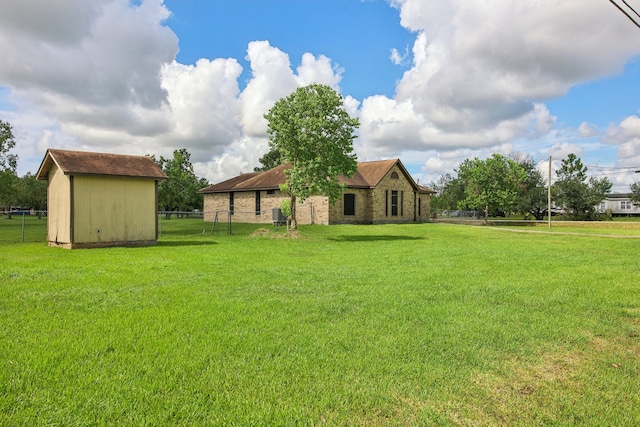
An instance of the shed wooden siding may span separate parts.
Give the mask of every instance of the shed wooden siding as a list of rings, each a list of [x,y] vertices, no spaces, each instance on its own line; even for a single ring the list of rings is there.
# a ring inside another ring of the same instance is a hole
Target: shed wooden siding
[[[71,243],[71,178],[67,176],[54,164],[50,170],[48,176],[48,189],[47,196],[48,200],[47,221],[48,230],[47,234],[49,242]]]
[[[36,176],[37,180],[48,180],[48,245],[66,248],[85,248],[115,246],[140,246],[157,244],[158,219],[157,214],[157,182],[167,178],[163,171],[149,157],[48,149]]]
[[[74,181],[74,204],[73,208],[74,222],[74,242],[122,242],[151,241],[156,239],[156,202],[155,181],[140,179],[113,177],[85,176],[75,176]]]

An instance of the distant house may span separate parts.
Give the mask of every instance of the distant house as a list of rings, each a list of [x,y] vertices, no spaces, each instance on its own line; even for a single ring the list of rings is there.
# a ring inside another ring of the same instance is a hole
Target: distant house
[[[626,193],[613,193],[607,195],[604,201],[601,202],[599,206],[597,206],[598,211],[603,212],[610,210],[613,216],[640,216],[640,209],[631,202],[630,194]]]
[[[65,248],[87,248],[113,246],[140,246],[157,244],[157,182],[168,178],[150,157],[49,149],[46,154],[36,175],[36,179],[48,181],[48,195],[47,238],[50,246],[59,246]]]
[[[345,223],[362,224],[387,223],[402,223],[426,221],[430,215],[430,195],[436,192],[416,184],[399,159],[358,162],[357,172],[350,178],[343,178],[342,182],[347,185],[346,190],[334,205],[330,205],[327,196],[312,196],[296,207],[297,224],[341,224]],[[272,209],[279,208],[282,201],[290,197],[280,192],[279,185],[286,182],[285,171],[288,165],[282,165],[265,172],[247,173],[199,190],[204,194],[204,221],[214,221],[217,215],[223,214],[222,222],[231,213],[234,221],[252,223],[269,223],[273,221]]]

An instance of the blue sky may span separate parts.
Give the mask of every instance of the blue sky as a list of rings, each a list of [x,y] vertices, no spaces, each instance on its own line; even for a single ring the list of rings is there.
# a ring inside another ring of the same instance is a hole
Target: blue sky
[[[0,4],[0,46],[6,57],[0,65],[0,119],[12,122],[18,142],[19,173],[35,172],[47,147],[169,156],[174,149],[188,148],[197,173],[214,182],[251,170],[267,149],[266,123],[262,116],[276,100],[302,85],[316,82],[331,85],[343,95],[347,109],[362,122],[355,146],[360,161],[400,157],[414,177],[424,184],[454,170],[465,158],[522,152],[533,156],[546,171],[546,159],[552,154],[555,168],[571,151],[583,159],[595,176],[609,175],[617,191],[624,191],[639,177],[632,172],[640,167],[640,31],[609,2],[535,0],[528,2],[436,0],[64,0],[44,3],[33,0]],[[640,0],[626,1],[640,12]]]
[[[180,63],[191,64],[201,58],[230,57],[238,59],[244,68],[240,83],[242,88],[250,76],[249,65],[245,58],[247,46],[251,41],[266,40],[288,54],[293,64],[298,64],[305,52],[327,56],[346,71],[340,86],[343,91],[359,99],[377,93],[393,96],[396,82],[407,67],[394,65],[389,59],[392,48],[403,51],[410,48],[416,35],[401,26],[398,11],[382,0],[284,0],[268,1],[252,0],[216,1],[196,0],[190,1],[172,0],[164,2],[173,14],[166,22],[176,33],[180,40],[180,51],[176,58]]]
[[[547,102],[550,111],[561,119],[562,124],[569,126],[578,126],[585,121],[605,127],[613,123],[617,123],[632,114],[637,114],[640,109],[640,58],[636,57],[629,62],[622,73],[608,78],[599,79],[572,87],[566,95],[551,100]]]

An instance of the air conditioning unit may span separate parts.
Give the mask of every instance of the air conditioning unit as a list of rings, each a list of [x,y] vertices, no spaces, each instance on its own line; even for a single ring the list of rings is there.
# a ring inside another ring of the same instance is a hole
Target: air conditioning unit
[[[280,224],[286,224],[287,220],[287,218],[282,212],[280,208],[273,208],[272,211],[272,221],[274,226]]]

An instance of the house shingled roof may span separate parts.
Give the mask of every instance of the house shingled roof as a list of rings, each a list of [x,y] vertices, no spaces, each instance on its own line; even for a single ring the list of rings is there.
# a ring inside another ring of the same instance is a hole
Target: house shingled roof
[[[286,183],[286,177],[284,172],[290,165],[282,165],[267,171],[254,173],[243,174],[220,183],[211,185],[200,190],[199,192],[204,194],[211,193],[222,193],[234,191],[252,191],[278,189],[280,185]],[[414,187],[416,191],[428,193],[434,191],[418,185],[413,180],[398,158],[389,160],[384,160],[365,162],[358,162],[357,171],[351,178],[341,178],[341,182],[346,183],[348,188],[375,188],[393,166],[398,165],[409,181]]]
[[[418,188],[418,192],[424,194],[435,194],[438,192],[432,189],[418,184],[417,186]]]
[[[49,171],[52,165],[56,164],[62,171],[66,175],[118,176],[123,177],[146,178],[161,180],[168,179],[160,167],[150,157],[115,154],[52,149],[48,149],[36,175],[37,180],[47,180]]]

